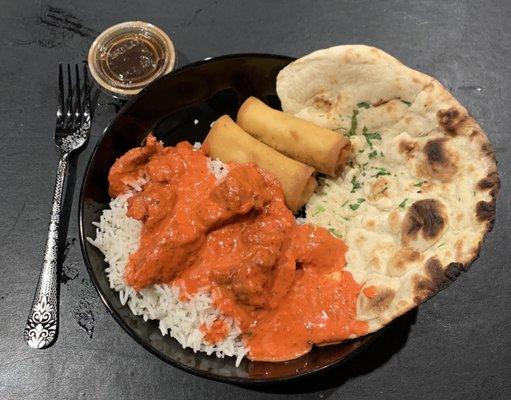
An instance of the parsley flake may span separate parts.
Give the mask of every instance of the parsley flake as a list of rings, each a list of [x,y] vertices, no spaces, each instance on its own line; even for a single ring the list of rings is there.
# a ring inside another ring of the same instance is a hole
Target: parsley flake
[[[409,200],[406,198],[399,204],[399,208],[404,209],[406,206],[406,202]]]
[[[409,107],[410,107],[412,103],[408,101],[402,100],[401,101],[401,102],[408,106]]]
[[[368,131],[367,127],[364,126],[362,134],[363,134],[371,150],[372,148],[373,150],[373,145],[372,141],[375,140],[381,140],[381,136],[380,133],[376,132],[368,132]]]
[[[391,175],[391,173],[383,167],[376,167],[377,173],[372,177],[377,177],[382,176]]]
[[[425,180],[424,181],[420,181],[414,184],[413,186],[416,187],[421,187],[424,183],[428,182]]]
[[[358,125],[357,116],[359,112],[357,109],[354,109],[353,112],[351,119],[351,126],[349,131],[345,134],[348,138],[353,136],[356,135],[357,125]]]
[[[363,108],[367,109],[371,107],[370,103],[363,101],[365,102],[361,102],[357,104],[358,109],[359,108]]]
[[[362,187],[361,183],[358,180],[357,182],[356,176],[353,176],[352,181],[351,179],[352,188],[351,193],[355,193],[354,192]]]
[[[337,232],[334,228],[329,228],[328,231],[332,234],[338,238],[341,238],[342,236],[341,234]]]
[[[351,204],[350,203],[349,208],[354,211],[357,210],[362,203],[365,202],[365,199],[361,198],[358,198],[356,203]]]
[[[313,217],[314,216],[327,210],[321,205],[319,205],[319,207],[318,205],[313,213]]]

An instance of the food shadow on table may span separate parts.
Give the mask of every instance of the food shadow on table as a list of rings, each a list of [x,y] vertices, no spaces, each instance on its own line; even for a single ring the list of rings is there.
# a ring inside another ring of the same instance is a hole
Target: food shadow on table
[[[372,344],[351,359],[338,366],[332,367],[322,372],[315,373],[297,380],[269,385],[259,386],[250,386],[251,389],[269,393],[286,394],[293,394],[306,393],[329,390],[339,387],[349,380],[358,376],[367,374],[383,365],[404,347],[408,338],[412,325],[416,323],[418,309],[414,308],[404,315],[390,323],[374,341]]]

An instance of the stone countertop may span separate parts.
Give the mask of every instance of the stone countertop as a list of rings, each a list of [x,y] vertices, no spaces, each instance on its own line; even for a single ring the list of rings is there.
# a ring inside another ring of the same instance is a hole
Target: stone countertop
[[[504,0],[488,2],[470,1],[284,1],[122,1],[2,0],[0,10],[0,131],[5,140],[0,162],[0,260],[0,399],[238,399],[286,398],[401,399],[511,399],[511,345],[510,202],[511,50],[511,2]],[[84,168],[92,149],[116,111],[117,103],[101,95],[90,141],[86,150],[72,160],[77,172],[70,175],[68,203],[72,204],[63,267],[60,300],[61,326],[57,344],[44,351],[31,350],[22,340],[22,332],[37,281],[47,227],[57,159],[53,143],[57,62],[78,62],[84,59],[95,36],[111,24],[134,19],[149,21],[164,29],[174,39],[179,66],[208,57],[231,53],[260,52],[300,56],[318,48],[347,43],[366,43],[383,49],[413,67],[436,77],[465,105],[487,133],[496,151],[503,186],[499,195],[496,222],[483,247],[479,259],[453,285],[416,310],[393,323],[369,349],[342,366],[291,385],[262,388],[247,388],[204,380],[167,365],[135,343],[110,316],[94,290],[85,268],[77,238],[77,201]]]

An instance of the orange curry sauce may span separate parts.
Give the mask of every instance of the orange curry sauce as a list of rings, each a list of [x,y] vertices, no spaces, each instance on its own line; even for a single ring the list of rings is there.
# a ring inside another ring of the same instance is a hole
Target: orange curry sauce
[[[110,194],[114,197],[128,190],[126,182],[142,177],[149,178],[142,190],[128,199],[128,215],[143,222],[139,248],[130,258],[125,273],[126,282],[137,290],[155,283],[171,283],[180,287],[183,300],[200,290],[209,291],[217,308],[225,315],[235,318],[242,331],[245,344],[250,347],[249,358],[253,360],[280,361],[296,358],[308,352],[314,344],[337,342],[367,332],[367,323],[355,320],[356,302],[360,287],[349,272],[344,271],[346,246],[325,229],[306,224],[297,225],[291,211],[286,207],[280,185],[274,177],[252,165],[228,163],[228,175],[219,182],[209,170],[207,156],[184,141],[173,147],[165,147],[149,134],[145,146],[130,150],[114,164],[109,173]],[[223,323],[219,322],[210,327],[200,326],[209,342],[221,341],[228,332]]]

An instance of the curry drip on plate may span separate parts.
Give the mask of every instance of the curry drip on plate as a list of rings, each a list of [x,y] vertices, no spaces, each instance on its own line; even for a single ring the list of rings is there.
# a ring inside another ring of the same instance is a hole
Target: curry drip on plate
[[[281,186],[274,177],[252,165],[228,164],[228,175],[219,182],[208,168],[208,160],[201,150],[197,150],[185,141],[173,147],[165,147],[149,134],[145,147],[131,149],[114,164],[109,173],[110,195],[115,196],[128,190],[127,182],[143,177],[149,178],[142,190],[128,200],[128,215],[143,222],[139,248],[130,258],[125,273],[126,282],[137,290],[156,283],[172,283],[181,287],[184,299],[202,289],[211,292],[215,306],[225,315],[233,317],[240,325],[246,345],[250,347],[249,359],[257,360],[278,361],[293,359],[308,352],[314,344],[337,342],[367,332],[367,323],[356,320],[356,301],[360,288],[349,272],[344,271],[346,246],[343,241],[334,237],[325,229],[308,225],[297,225],[292,213],[285,205]],[[219,323],[209,328],[201,327],[210,342],[222,340],[228,332]]]

